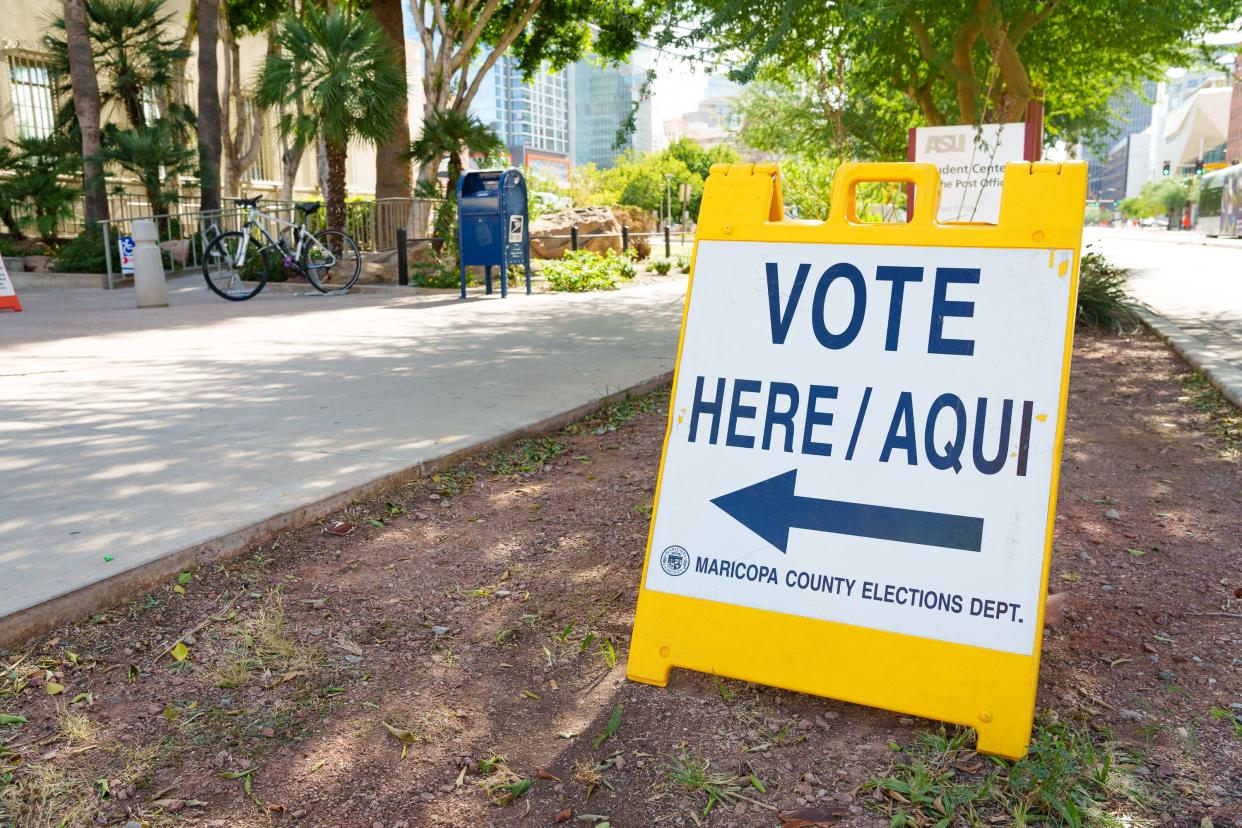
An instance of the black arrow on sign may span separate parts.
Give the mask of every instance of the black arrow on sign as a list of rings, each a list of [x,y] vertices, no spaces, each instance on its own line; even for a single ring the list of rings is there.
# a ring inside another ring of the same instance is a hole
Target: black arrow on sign
[[[796,469],[713,499],[711,502],[746,527],[784,553],[787,549],[789,529],[794,528],[978,552],[980,547],[984,519],[948,514],[799,496],[794,493],[797,473]]]

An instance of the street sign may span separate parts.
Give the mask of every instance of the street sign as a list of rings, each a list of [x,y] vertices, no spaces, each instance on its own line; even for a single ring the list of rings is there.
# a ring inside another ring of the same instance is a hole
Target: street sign
[[[939,173],[929,164],[843,164],[834,183],[831,216],[823,223],[785,221],[775,165],[715,165],[707,181],[628,669],[630,679],[663,686],[672,667],[682,667],[969,725],[979,731],[979,749],[1013,758],[1025,753],[1032,721],[1065,402],[1086,180],[1084,164],[1012,163],[1006,168],[997,225],[942,225],[936,219]],[[873,224],[858,220],[853,190],[862,181],[911,182],[917,194],[910,224]]]
[[[3,257],[0,257],[0,309],[10,309],[16,312],[22,312],[22,307],[8,273]]]
[[[123,276],[133,276],[135,269],[135,243],[131,235],[123,235],[118,237],[118,247],[120,259],[120,270]]]

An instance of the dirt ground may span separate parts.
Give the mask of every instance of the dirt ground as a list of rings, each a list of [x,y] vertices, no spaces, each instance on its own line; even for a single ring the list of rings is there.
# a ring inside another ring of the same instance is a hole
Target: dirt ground
[[[970,753],[969,734],[877,710],[680,671],[664,689],[628,683],[623,669],[663,432],[666,392],[624,404],[555,435],[519,445],[348,509],[340,521],[291,532],[245,558],[187,573],[163,589],[0,656],[0,825],[415,826],[818,826],[1052,824],[1242,826],[1242,597],[1242,487],[1237,413],[1229,409],[1162,345],[1142,333],[1118,338],[1080,334],[1076,345],[1051,589],[1067,594],[1060,620],[1045,632],[1036,750],[1025,764],[995,763]],[[1061,788],[1085,810],[1023,824],[1021,814],[1055,810]]]

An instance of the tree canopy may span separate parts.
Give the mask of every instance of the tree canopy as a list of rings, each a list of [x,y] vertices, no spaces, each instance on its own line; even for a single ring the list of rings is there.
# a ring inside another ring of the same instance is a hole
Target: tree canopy
[[[1029,100],[1043,100],[1049,131],[1075,141],[1104,124],[1086,114],[1103,110],[1113,93],[1191,59],[1202,36],[1232,24],[1242,13],[1241,0],[1188,0],[1176,3],[1133,3],[1128,0],[980,0],[966,4],[944,0],[870,0],[854,3],[826,3],[821,0],[785,0],[778,14],[755,14],[753,5],[739,0],[675,0],[669,7],[670,18],[683,19],[693,9],[696,26],[666,29],[665,40],[683,49],[702,50],[702,58],[727,69],[734,80],[750,81],[764,69],[790,72],[796,80],[819,84],[819,103],[828,102],[834,111],[851,114],[884,107],[897,97],[914,106],[927,124],[1021,121]]]

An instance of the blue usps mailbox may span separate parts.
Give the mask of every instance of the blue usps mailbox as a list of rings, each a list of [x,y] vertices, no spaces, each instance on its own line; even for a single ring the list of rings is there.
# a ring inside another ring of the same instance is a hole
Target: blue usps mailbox
[[[465,172],[459,180],[457,196],[461,263],[461,297],[466,298],[466,267],[473,265],[484,266],[486,276],[486,293],[492,293],[492,266],[500,265],[501,297],[507,296],[508,266],[519,265],[525,267],[526,293],[531,293],[527,189],[523,172],[512,168],[506,170],[486,170]]]

